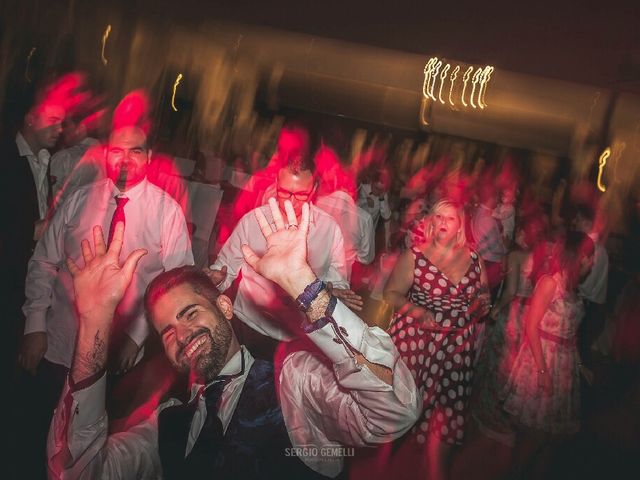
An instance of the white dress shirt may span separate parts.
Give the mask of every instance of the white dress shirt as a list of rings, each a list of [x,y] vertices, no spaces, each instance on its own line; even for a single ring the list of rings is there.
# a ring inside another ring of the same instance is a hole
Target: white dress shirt
[[[355,202],[347,192],[337,190],[328,195],[318,198],[314,204],[330,215],[339,224],[345,244],[345,256],[347,268],[347,278],[350,279],[353,264],[356,260],[363,264],[371,264],[375,255],[375,235],[372,216],[365,210],[357,206]]]
[[[49,182],[47,176],[47,171],[50,159],[50,153],[45,148],[34,154],[21,133],[16,134],[16,143],[20,155],[27,158],[35,183],[37,193],[40,219],[44,219],[48,209]]]
[[[26,301],[23,310],[26,317],[25,334],[33,332],[47,332],[48,348],[45,356],[49,361],[70,367],[75,345],[78,321],[75,314],[72,278],[66,264],[66,259],[71,257],[79,266],[84,264],[81,251],[81,240],[93,238],[92,230],[95,225],[101,225],[106,241],[116,204],[115,195],[123,195],[130,199],[124,208],[126,221],[123,246],[120,257],[122,261],[136,248],[146,248],[149,252],[140,260],[132,281],[118,307],[118,323],[140,347],[150,330],[145,318],[142,300],[148,283],[161,272],[187,264],[194,264],[185,220],[180,208],[172,198],[159,188],[145,180],[122,194],[109,178],[98,182],[82,187],[72,194],[57,210],[39,242],[29,263],[25,286]]]
[[[374,229],[377,225],[380,217],[384,220],[390,219],[392,213],[389,205],[388,194],[384,193],[382,197],[373,194],[371,184],[361,184],[358,189],[359,195],[358,202],[358,206],[369,212],[373,219]]]
[[[597,304],[604,304],[606,300],[608,280],[608,271],[609,263],[608,254],[605,248],[599,241],[597,234],[589,232],[588,236],[593,240],[595,249],[594,254],[594,261],[591,270],[585,280],[578,286],[578,295],[582,298]]]
[[[242,218],[224,245],[211,269],[220,270],[223,266],[227,266],[227,277],[218,287],[221,292],[225,291],[242,270],[242,276],[234,304],[234,312],[238,318],[258,332],[278,340],[290,340],[296,337],[298,328],[305,316],[297,309],[294,301],[278,286],[255,272],[244,260],[241,248],[243,244],[249,245],[257,255],[262,256],[266,250],[266,241],[252,210]],[[332,282],[335,288],[349,288],[347,277],[343,236],[338,225],[333,218],[318,207],[311,205],[309,234],[307,239],[309,264],[317,277],[326,282]],[[267,205],[260,207],[268,221],[272,222],[271,210]]]
[[[508,252],[501,235],[497,220],[492,216],[493,210],[482,204],[479,204],[471,222],[472,231],[476,245],[475,248],[483,260],[491,262],[501,262],[505,257]]]
[[[420,414],[422,401],[409,370],[402,361],[388,334],[377,327],[369,327],[338,300],[333,316],[336,324],[330,323],[307,336],[329,361],[305,351],[297,351],[286,356],[277,383],[283,415],[291,443],[301,460],[310,468],[326,476],[336,477],[343,468],[343,456],[330,454],[337,450],[332,447],[363,446],[388,442],[403,435],[415,422]],[[141,479],[162,477],[162,469],[158,451],[158,413],[167,407],[181,403],[174,399],[162,404],[148,419],[124,432],[108,436],[108,419],[105,410],[106,381],[104,374],[98,382],[72,393],[67,383],[55,413],[48,439],[48,459],[52,468],[68,447],[70,458],[61,477],[66,478]],[[218,414],[225,430],[230,423],[253,359],[247,350],[242,349],[227,364],[220,374],[232,374],[240,371],[241,355],[245,356],[245,372],[225,386]],[[191,425],[185,456],[190,452],[206,420],[206,405],[201,397]],[[358,351],[370,362],[387,367],[393,372],[392,385],[384,383],[367,368],[355,362],[353,350]],[[345,343],[339,344],[333,340],[337,337]],[[196,385],[191,392],[201,391]]]

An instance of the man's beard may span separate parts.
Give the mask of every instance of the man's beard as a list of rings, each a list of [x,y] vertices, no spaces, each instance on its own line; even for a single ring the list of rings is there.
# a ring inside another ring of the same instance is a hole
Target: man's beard
[[[232,334],[232,330],[230,325],[227,320],[223,320],[218,323],[213,332],[203,327],[194,332],[178,353],[179,362],[177,367],[184,373],[189,373],[190,380],[206,385],[216,378],[226,363],[226,359],[231,342]],[[195,353],[195,357],[190,360],[184,356],[184,351],[187,345],[194,339],[204,334],[208,339],[208,345],[199,348],[210,349]]]

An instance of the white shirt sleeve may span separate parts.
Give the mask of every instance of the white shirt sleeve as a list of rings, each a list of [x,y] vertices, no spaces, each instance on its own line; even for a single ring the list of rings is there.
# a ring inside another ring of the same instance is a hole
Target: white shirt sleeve
[[[161,235],[162,241],[162,250],[161,254],[163,266],[165,271],[178,267],[186,265],[193,265],[194,261],[187,227],[185,218],[179,205],[167,197],[162,219]],[[143,345],[150,331],[150,326],[146,319],[143,307],[139,314],[131,323],[127,329],[127,333],[132,340],[140,347]]]
[[[333,222],[334,224],[333,240],[331,246],[330,264],[326,273],[321,279],[325,282],[332,282],[333,286],[339,288],[350,288],[350,285],[347,279],[348,278],[346,265],[344,239],[341,231],[337,223]]]
[[[600,244],[596,244],[594,262],[591,270],[586,279],[578,286],[578,292],[581,297],[598,304],[603,304],[606,302],[608,279],[609,260],[607,250]]]
[[[54,282],[65,259],[64,244],[64,228],[67,222],[67,213],[71,204],[71,200],[57,211],[52,218],[42,237],[38,242],[28,265],[28,270],[25,283],[25,295],[26,299],[23,309],[26,318],[24,334],[35,332],[46,332],[46,317],[47,311],[50,306]]]
[[[227,274],[224,280],[218,286],[219,292],[224,292],[233,282],[238,275],[242,267],[244,260],[241,248],[242,244],[249,244],[247,232],[249,221],[248,215],[254,216],[254,212],[250,211],[240,220],[227,240],[221,249],[215,261],[209,268],[213,270],[220,270],[223,266],[227,266]],[[257,234],[262,235],[258,231]]]
[[[190,240],[185,218],[179,205],[172,201],[170,206],[167,207],[163,216],[162,237],[162,260],[165,271],[178,267],[186,265],[193,265],[194,263]]]
[[[373,225],[373,220],[370,214],[365,210],[357,206],[358,210],[358,215],[359,241],[357,247],[357,252],[356,257],[359,262],[366,265],[371,263],[375,256],[375,233]]]
[[[402,361],[390,337],[378,327],[369,327],[338,300],[333,316],[335,323],[330,323],[310,334],[310,338],[327,358],[305,351],[294,352],[286,358],[279,378],[281,405],[293,447],[319,447],[303,450],[301,456],[307,465],[324,475],[335,476],[343,466],[341,458],[331,460],[323,456],[321,447],[334,446],[363,446],[388,442],[403,435],[417,420],[421,411],[422,403],[410,372]],[[352,350],[359,352],[369,361],[389,368],[393,373],[393,383],[389,385],[381,380],[365,366],[356,363]]]
[[[162,472],[158,451],[157,414],[161,409],[176,402],[175,400],[163,405],[148,419],[126,431],[108,436],[108,420],[105,408],[106,375],[103,375],[97,382],[81,390],[71,392],[68,383],[64,387],[63,394],[54,415],[48,437],[47,450],[50,478],[96,479],[118,479],[161,478]]]

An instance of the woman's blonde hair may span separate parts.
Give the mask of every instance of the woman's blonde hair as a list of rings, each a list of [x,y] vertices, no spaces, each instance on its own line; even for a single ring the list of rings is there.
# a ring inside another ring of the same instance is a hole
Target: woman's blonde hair
[[[459,247],[465,246],[467,242],[465,231],[465,214],[464,209],[460,204],[449,199],[442,199],[433,205],[428,215],[428,226],[425,233],[428,240],[432,238],[434,233],[433,228],[432,218],[446,207],[450,207],[456,210],[460,223],[458,231],[456,235],[456,245]]]

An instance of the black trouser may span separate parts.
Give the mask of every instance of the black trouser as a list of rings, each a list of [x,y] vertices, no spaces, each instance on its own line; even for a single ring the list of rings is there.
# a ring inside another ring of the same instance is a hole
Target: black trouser
[[[25,371],[21,371],[16,383],[16,391],[11,392],[12,414],[9,423],[15,428],[4,438],[16,440],[11,447],[15,449],[15,454],[11,460],[15,466],[12,474],[15,478],[26,479],[47,479],[46,452],[46,444],[48,432],[54,410],[58,403],[69,370],[64,366],[53,363],[43,358],[38,366],[36,375],[32,376]]]
[[[604,305],[595,303],[588,300],[584,300],[585,311],[585,315],[580,325],[578,332],[578,347],[582,363],[588,367],[592,367],[593,363],[591,347],[601,333],[605,322],[605,310]]]

